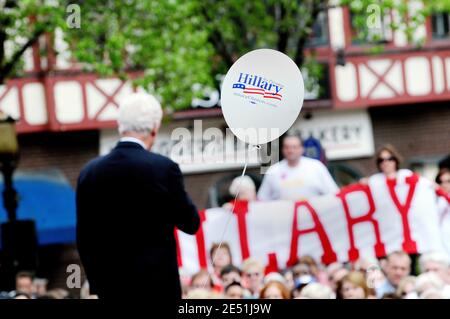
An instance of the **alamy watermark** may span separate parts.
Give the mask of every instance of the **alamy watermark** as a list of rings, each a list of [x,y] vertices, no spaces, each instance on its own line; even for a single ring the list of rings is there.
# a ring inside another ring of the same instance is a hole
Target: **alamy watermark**
[[[79,5],[77,4],[69,4],[66,8],[66,13],[68,14],[66,18],[66,23],[68,28],[72,29],[76,28],[77,29],[81,28],[81,9]]]
[[[157,140],[156,151],[162,153],[170,158],[180,164],[201,164],[228,165],[233,164],[237,165],[252,164],[256,164],[261,165],[260,173],[264,174],[271,165],[279,161],[279,146],[277,140],[268,144],[258,145],[252,145],[244,142],[236,137],[235,133],[244,138],[247,142],[261,139],[268,140],[279,136],[279,130],[274,128],[235,128],[232,130],[228,128],[222,129],[218,127],[213,127],[203,128],[203,120],[195,120],[192,128],[180,127],[173,129],[168,140]]]
[[[79,289],[81,288],[81,269],[80,265],[76,264],[69,264],[66,269],[67,276],[66,280],[66,284],[67,288],[72,289],[76,288]]]

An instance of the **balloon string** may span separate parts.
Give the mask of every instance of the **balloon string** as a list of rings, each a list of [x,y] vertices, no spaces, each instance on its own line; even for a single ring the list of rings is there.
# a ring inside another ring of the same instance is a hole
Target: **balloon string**
[[[229,214],[222,233],[219,244],[215,250],[214,254],[212,257],[212,266],[214,266],[218,251],[219,251],[223,244],[224,240],[228,227],[229,224],[234,213],[234,211],[237,199],[241,189],[241,184],[247,168],[248,160],[248,156],[245,157],[245,162],[243,170],[240,176],[239,185],[238,183],[237,191],[235,195],[232,208],[230,214]],[[206,285],[208,284],[209,277],[210,276],[206,277],[204,282],[202,286],[203,289],[206,289]],[[262,147],[259,145],[253,145],[252,148],[258,150]]]

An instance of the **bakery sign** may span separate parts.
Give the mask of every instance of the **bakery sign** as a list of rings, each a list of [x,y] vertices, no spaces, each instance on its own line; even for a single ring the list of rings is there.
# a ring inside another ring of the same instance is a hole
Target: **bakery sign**
[[[369,114],[366,110],[359,110],[331,111],[319,111],[311,112],[307,118],[301,117],[293,124],[290,130],[291,133],[299,134],[304,140],[312,136],[320,141],[325,151],[328,160],[336,160],[365,157],[373,156],[374,152],[374,143],[372,126]]]
[[[151,151],[167,156],[179,164],[183,173],[191,173],[237,169],[241,169],[247,160],[249,167],[268,166],[279,160],[273,157],[279,154],[275,151],[271,152],[264,148],[257,150],[241,142],[228,130],[224,129],[225,123],[222,118],[187,121],[176,121],[162,126]],[[291,127],[290,131],[299,134],[305,139],[311,136],[318,138],[325,150],[328,160],[337,160],[372,156],[374,152],[374,147],[372,127],[369,115],[365,110],[353,110],[349,111],[314,111],[309,119],[301,117]],[[115,129],[101,130],[100,139],[100,148],[99,153],[103,155],[108,153],[116,144],[119,139],[119,135]],[[272,147],[277,147],[276,143]]]

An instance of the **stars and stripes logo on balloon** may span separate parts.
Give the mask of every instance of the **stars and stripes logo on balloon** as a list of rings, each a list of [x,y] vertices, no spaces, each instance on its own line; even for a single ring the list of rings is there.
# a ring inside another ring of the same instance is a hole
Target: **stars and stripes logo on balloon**
[[[247,53],[239,58],[231,67],[224,78],[221,87],[221,106],[224,118],[228,126],[237,138],[250,145],[261,145],[272,141],[278,138],[289,129],[297,118],[302,107],[304,95],[304,85],[302,75],[297,65],[290,57],[283,53],[272,49],[258,49]]]
[[[247,87],[243,84],[241,84],[237,83],[233,85],[233,88],[243,89],[243,93],[246,94],[252,94],[261,95],[265,98],[269,98],[279,100],[283,99],[281,94],[269,92],[261,88]]]
[[[232,85],[233,89],[242,89],[244,94],[260,95],[264,98],[273,99],[281,101],[283,97],[280,93],[282,86],[274,83],[260,76],[243,73],[240,73],[239,77],[237,82]]]

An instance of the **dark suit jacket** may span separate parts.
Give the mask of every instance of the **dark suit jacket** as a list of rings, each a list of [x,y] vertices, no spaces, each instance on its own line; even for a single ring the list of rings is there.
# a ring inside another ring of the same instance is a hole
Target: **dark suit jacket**
[[[80,257],[90,284],[91,293],[108,298],[150,298],[181,299],[181,291],[177,263],[176,244],[174,234],[175,227],[189,234],[193,234],[198,230],[200,222],[197,210],[184,189],[182,174],[177,164],[166,157],[149,152],[136,143],[130,142],[120,142],[108,155],[94,159],[85,166],[79,176],[76,195],[77,211],[77,244]]]

